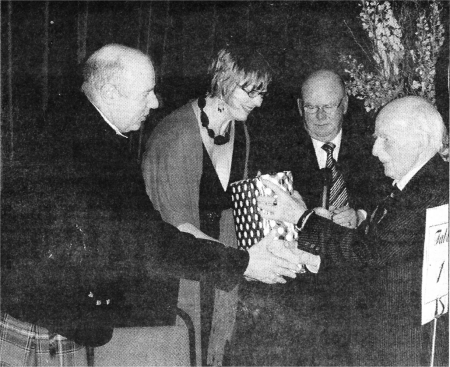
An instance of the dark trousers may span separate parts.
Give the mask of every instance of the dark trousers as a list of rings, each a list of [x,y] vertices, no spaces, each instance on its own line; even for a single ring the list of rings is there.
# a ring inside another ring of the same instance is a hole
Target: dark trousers
[[[358,299],[358,294],[355,290],[353,274],[347,270],[331,269],[317,275],[309,274],[299,275],[299,279],[292,281],[285,285],[270,285],[246,282],[241,287],[235,334],[225,360],[229,365],[262,366],[347,366],[353,364],[352,351],[358,351],[359,335],[358,328],[364,329],[364,302]],[[353,326],[352,321],[356,322]]]

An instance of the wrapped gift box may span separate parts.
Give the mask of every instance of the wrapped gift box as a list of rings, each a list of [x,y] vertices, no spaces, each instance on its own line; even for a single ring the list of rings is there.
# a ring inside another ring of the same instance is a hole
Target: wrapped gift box
[[[277,230],[279,238],[289,241],[295,241],[299,237],[295,226],[291,223],[283,222],[279,222],[262,218],[257,207],[256,197],[261,196],[267,196],[274,197],[274,192],[269,188],[264,186],[261,179],[266,179],[276,184],[289,193],[293,193],[293,179],[290,171],[285,171],[274,174],[267,174],[251,179],[238,181],[230,184],[232,195],[234,219],[239,248],[245,250],[249,248],[258,242],[273,229]]]

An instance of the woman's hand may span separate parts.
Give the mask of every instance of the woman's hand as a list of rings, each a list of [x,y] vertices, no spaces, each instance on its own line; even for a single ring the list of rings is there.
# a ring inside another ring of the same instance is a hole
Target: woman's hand
[[[261,209],[260,214],[263,218],[288,222],[295,224],[297,223],[301,216],[307,209],[307,208],[299,193],[295,191],[292,195],[285,191],[275,184],[267,180],[262,179],[263,184],[268,188],[274,192],[275,196],[258,196],[257,201],[259,209]]]

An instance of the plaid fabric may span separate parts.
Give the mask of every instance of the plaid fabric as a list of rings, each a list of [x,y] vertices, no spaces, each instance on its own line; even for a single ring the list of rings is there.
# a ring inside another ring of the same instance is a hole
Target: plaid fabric
[[[86,352],[86,348],[66,339],[63,336],[55,334],[50,336],[48,330],[33,324],[22,322],[14,318],[7,314],[2,314],[0,322],[0,367],[7,366],[87,366]]]

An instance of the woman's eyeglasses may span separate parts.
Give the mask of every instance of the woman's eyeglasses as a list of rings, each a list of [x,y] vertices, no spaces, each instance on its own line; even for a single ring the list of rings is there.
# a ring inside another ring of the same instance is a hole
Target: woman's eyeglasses
[[[260,97],[263,98],[268,95],[268,93],[267,91],[255,90],[248,91],[243,88],[243,87],[239,85],[239,86],[249,97],[253,99],[254,98],[258,96],[262,96]]]

